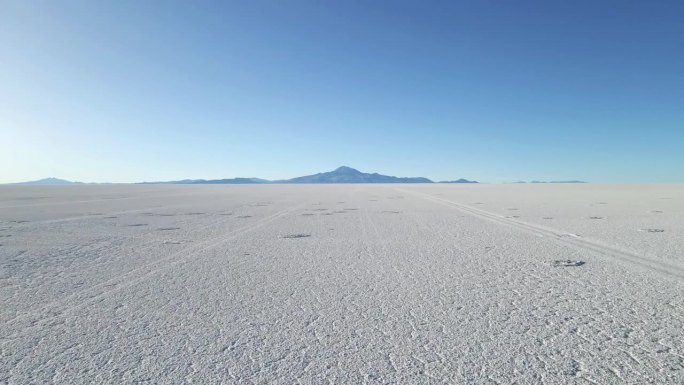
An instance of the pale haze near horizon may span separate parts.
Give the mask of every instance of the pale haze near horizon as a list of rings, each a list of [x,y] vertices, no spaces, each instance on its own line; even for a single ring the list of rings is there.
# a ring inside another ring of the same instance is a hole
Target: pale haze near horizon
[[[148,2],[68,2],[4,1],[0,19],[0,155],[0,184],[52,177],[89,182],[117,182],[244,177],[280,179],[333,170],[343,164],[367,172],[445,180],[465,178],[489,182],[511,182],[519,180],[584,180],[592,182],[684,182],[684,111],[684,56],[682,48],[684,5],[677,2],[574,2],[568,5],[545,2],[490,3],[476,2],[414,4],[399,2],[278,3]]]

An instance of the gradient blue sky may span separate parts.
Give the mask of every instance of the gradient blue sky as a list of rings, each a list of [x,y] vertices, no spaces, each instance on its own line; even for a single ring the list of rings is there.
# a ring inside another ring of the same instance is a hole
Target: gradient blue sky
[[[595,182],[684,181],[684,2],[680,1],[349,1],[0,1],[0,183],[54,176],[73,180],[121,182],[247,176],[277,179],[330,170],[342,165],[399,176],[423,176],[438,180],[465,177],[491,182],[524,180],[581,179]]]

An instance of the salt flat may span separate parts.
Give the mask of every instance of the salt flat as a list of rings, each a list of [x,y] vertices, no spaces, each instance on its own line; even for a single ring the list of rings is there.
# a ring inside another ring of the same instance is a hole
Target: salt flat
[[[430,185],[283,185],[187,186],[155,185],[67,186],[0,186],[0,338],[1,344],[0,383],[175,383],[278,384],[367,383],[371,384],[510,383],[680,384],[684,382],[684,185]],[[555,260],[584,261],[582,266],[554,267]]]

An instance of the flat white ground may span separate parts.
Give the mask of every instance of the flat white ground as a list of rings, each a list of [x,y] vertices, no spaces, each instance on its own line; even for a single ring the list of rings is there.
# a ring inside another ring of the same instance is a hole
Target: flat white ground
[[[208,186],[113,185],[109,186],[0,187],[0,383],[193,383],[262,384],[381,383],[385,384],[490,383],[684,384],[684,185],[318,185]],[[582,266],[554,267],[554,260],[583,261]]]

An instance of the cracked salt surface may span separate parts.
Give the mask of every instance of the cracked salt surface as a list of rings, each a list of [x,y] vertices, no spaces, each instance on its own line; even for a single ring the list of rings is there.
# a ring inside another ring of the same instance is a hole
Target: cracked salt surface
[[[562,384],[571,383],[680,384],[684,382],[684,244],[684,210],[682,185],[444,186],[421,185],[257,186],[107,186],[47,187],[0,186],[0,220],[27,220],[4,227],[0,257],[0,332],[2,348],[0,384],[49,383],[249,383],[374,383]],[[301,216],[317,203],[338,211],[342,203],[355,209],[342,215]],[[522,218],[505,218],[513,206]],[[658,235],[634,229],[668,229]],[[586,221],[594,214],[611,220]],[[89,216],[93,211],[119,219]],[[571,266],[554,268],[555,259]],[[593,201],[611,204],[591,207]]]

